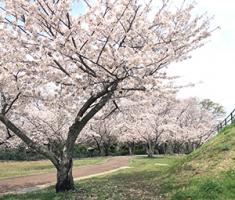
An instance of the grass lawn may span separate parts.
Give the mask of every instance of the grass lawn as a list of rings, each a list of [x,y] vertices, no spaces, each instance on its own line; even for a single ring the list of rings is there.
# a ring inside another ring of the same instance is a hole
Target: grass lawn
[[[29,175],[34,174],[45,173],[55,171],[55,168],[49,160],[42,160],[40,161],[0,161],[0,180],[2,179],[14,177]],[[74,160],[74,167],[79,166],[95,164],[97,164],[105,162],[108,158],[102,157],[96,157],[94,158],[86,158],[82,159]]]
[[[56,194],[53,187],[43,190],[39,192],[35,192],[26,194],[14,195],[7,195],[3,197],[0,197],[0,199],[9,200],[22,200],[29,199],[34,200],[38,199],[47,200],[53,199],[60,200],[68,199],[91,200],[99,199],[97,200],[122,200],[151,199],[159,199],[160,196],[164,197],[161,193],[161,180],[167,177],[168,170],[178,162],[183,157],[179,156],[161,156],[151,159],[144,157],[137,157],[133,159],[130,165],[131,168],[121,170],[113,173],[109,175],[105,175],[80,181],[76,183],[78,189],[81,188],[81,191],[72,193]]]
[[[227,127],[213,139],[194,152],[187,156],[159,156],[152,159],[141,156],[135,157],[130,164],[130,168],[120,170],[111,174],[83,180],[77,182],[76,185],[79,190],[75,192],[56,194],[53,187],[36,192],[24,194],[1,196],[0,200],[52,200],[50,199],[59,200],[165,200],[169,199],[174,200],[235,200],[235,124]]]

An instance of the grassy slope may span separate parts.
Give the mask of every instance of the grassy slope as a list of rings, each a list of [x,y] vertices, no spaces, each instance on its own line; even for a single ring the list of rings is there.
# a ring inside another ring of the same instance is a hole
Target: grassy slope
[[[55,171],[55,168],[50,161],[46,160],[42,160],[40,161],[7,161],[9,162],[4,161],[0,161],[0,180],[2,179],[14,177],[23,176],[33,174],[45,173]],[[97,164],[102,163],[108,159],[108,158],[101,157],[98,157],[94,158],[87,158],[76,160],[74,160],[74,166],[81,166],[86,165]]]
[[[163,185],[165,192],[169,192],[171,197],[170,199],[179,200],[208,200],[212,199],[221,200],[235,200],[235,124],[234,124],[227,127],[219,133],[216,137],[188,156],[182,161],[178,165],[178,167],[173,168],[170,170],[169,177],[165,181],[165,185]]]

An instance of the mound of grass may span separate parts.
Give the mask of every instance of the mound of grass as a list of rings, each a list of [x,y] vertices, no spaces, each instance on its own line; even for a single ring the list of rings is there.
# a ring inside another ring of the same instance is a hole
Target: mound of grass
[[[169,172],[168,177],[164,181],[162,188],[163,191],[169,194],[168,198],[175,200],[235,200],[235,124],[232,124],[224,129],[214,138],[197,150],[186,157],[185,159],[178,163],[177,167],[172,168]]]

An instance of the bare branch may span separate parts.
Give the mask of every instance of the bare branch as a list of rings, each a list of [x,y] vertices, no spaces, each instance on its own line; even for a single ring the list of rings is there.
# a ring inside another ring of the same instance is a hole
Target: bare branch
[[[112,110],[111,111],[108,115],[107,115],[101,120],[104,120],[113,114],[117,109],[120,110],[120,109],[115,101],[113,99],[113,103],[115,106],[116,107]]]
[[[54,59],[53,61],[54,61],[57,66],[58,66],[60,70],[68,76],[70,77],[70,75],[61,65],[58,61]]]

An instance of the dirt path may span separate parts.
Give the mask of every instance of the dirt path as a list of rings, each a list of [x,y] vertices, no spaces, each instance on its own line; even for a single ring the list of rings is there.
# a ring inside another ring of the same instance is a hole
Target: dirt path
[[[19,191],[26,188],[33,188],[37,186],[56,182],[56,172],[49,172],[51,173],[39,174],[31,175],[27,176],[12,178],[1,180],[0,181],[0,193],[3,193],[15,191]],[[75,178],[84,177],[112,170],[117,169],[121,167],[127,166],[131,158],[130,156],[122,156],[118,157],[113,157],[109,159],[105,162],[101,164],[92,165],[77,167],[76,166],[73,170],[73,177]]]

